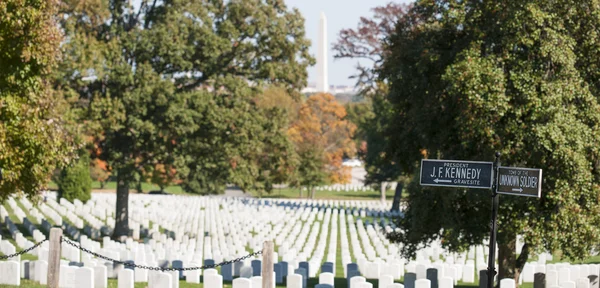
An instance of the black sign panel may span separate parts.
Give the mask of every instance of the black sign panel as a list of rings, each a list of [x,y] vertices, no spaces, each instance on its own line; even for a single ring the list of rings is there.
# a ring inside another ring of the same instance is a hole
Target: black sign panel
[[[471,188],[492,189],[492,180],[493,162],[487,162],[464,161],[444,160],[429,160],[423,159],[421,163],[421,167],[420,184],[424,186],[433,186],[456,187]]]
[[[497,193],[522,196],[537,197],[541,197],[541,190],[542,170],[539,169],[508,167],[498,167],[498,178]]]

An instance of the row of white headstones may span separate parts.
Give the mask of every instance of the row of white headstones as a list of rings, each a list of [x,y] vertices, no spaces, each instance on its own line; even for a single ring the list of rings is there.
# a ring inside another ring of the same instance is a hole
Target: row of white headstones
[[[299,262],[305,261],[309,263],[309,277],[316,277],[320,265],[324,262],[331,262],[335,268],[337,261],[338,229],[340,233],[341,263],[346,277],[346,265],[356,260],[362,275],[371,279],[380,279],[382,283],[400,279],[406,272],[416,274],[416,280],[426,280],[426,269],[436,268],[440,286],[450,277],[452,285],[460,280],[467,282],[475,282],[475,271],[485,269],[485,252],[482,245],[474,247],[467,253],[453,256],[443,251],[437,243],[419,252],[413,261],[406,261],[398,256],[398,247],[389,243],[381,231],[392,231],[390,226],[381,227],[376,223],[365,226],[362,220],[353,217],[367,215],[365,211],[347,214],[345,209],[292,208],[288,206],[258,205],[259,200],[212,197],[190,197],[131,195],[130,214],[134,234],[138,239],[141,227],[149,227],[152,221],[151,238],[147,244],[140,244],[130,239],[124,244],[114,242],[105,237],[101,243],[82,237],[80,241],[81,246],[116,260],[131,260],[140,265],[155,266],[161,263],[179,260],[184,267],[203,265],[203,259],[211,259],[218,262],[235,258],[260,249],[264,240],[275,240],[281,260],[287,263],[289,273],[288,284],[294,280],[292,272],[299,267]],[[27,200],[10,198],[7,202],[15,216],[27,216],[17,204],[18,200],[34,221],[39,223],[44,218],[59,224],[63,218],[78,228],[83,228],[83,219],[96,229],[105,224],[114,223],[114,195],[94,195],[93,199],[85,204],[78,201],[71,203],[62,199],[59,203],[53,200],[54,195],[49,194],[46,203],[39,204],[37,209]],[[97,287],[105,287],[106,278],[132,273],[135,282],[153,282],[152,273],[139,269],[127,271],[108,269],[102,262],[63,242],[62,256],[70,261],[83,262],[84,268],[66,266],[63,287],[84,287],[75,284],[75,275],[87,275],[90,269]],[[274,200],[271,204],[289,203],[295,205],[310,204],[367,208],[379,211],[390,208],[376,201],[306,201]],[[17,258],[16,263],[24,270],[29,266],[29,276],[43,283],[44,271],[36,272],[45,268],[48,251],[47,242],[40,248],[32,251],[40,260],[28,263]],[[24,250],[34,244],[16,232],[16,244]],[[10,254],[17,249],[7,241],[1,241],[0,252]],[[159,232],[161,226],[180,235],[174,240]],[[522,276],[527,283],[532,277],[532,265],[528,263]],[[191,282],[199,281],[200,271],[184,273]],[[327,273],[320,273],[319,278],[325,285],[331,276]],[[247,272],[251,267],[249,260],[238,270]],[[34,229],[36,243],[44,234]],[[0,214],[3,218],[9,213],[1,206]],[[14,264],[7,262],[2,267],[13,265],[5,270],[14,269]],[[563,272],[560,283],[567,282]],[[175,286],[180,277],[172,277]],[[74,272],[87,267],[85,273]],[[211,280],[205,272],[204,282]],[[253,274],[244,273],[247,278]],[[570,275],[569,279],[579,279]]]

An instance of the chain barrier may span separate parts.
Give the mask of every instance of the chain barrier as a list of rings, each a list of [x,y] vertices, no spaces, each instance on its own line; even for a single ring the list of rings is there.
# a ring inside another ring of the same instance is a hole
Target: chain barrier
[[[110,258],[91,251],[79,245],[75,242],[65,237],[61,237],[61,242],[64,242],[86,253],[94,256],[98,258],[106,260],[112,262],[123,265],[126,267],[143,269],[147,270],[162,271],[184,271],[199,270],[215,268],[226,265],[231,264],[242,261],[249,258],[262,254],[262,251],[258,251],[236,259],[222,262],[217,264],[200,266],[200,267],[175,268],[153,267],[141,265],[137,265],[134,263],[121,261]]]
[[[16,253],[8,255],[2,256],[0,256],[0,260],[4,260],[16,257],[24,254],[29,252],[38,247],[48,239],[44,239],[44,240],[36,244],[31,247]]]

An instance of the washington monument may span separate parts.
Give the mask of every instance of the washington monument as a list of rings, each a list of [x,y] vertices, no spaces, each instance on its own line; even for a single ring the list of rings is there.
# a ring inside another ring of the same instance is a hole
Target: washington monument
[[[327,34],[327,21],[324,13],[322,11],[320,17],[318,40],[317,41],[317,79],[317,85],[316,87],[318,92],[328,92],[329,87],[328,80],[328,68],[327,63],[328,59],[327,54],[328,49]]]

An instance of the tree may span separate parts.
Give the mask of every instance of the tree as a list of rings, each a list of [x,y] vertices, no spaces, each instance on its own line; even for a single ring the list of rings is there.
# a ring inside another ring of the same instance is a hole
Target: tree
[[[374,15],[370,18],[361,17],[357,29],[344,29],[340,31],[338,39],[333,48],[335,52],[334,58],[347,58],[367,61],[370,65],[364,66],[357,62],[358,75],[351,76],[357,80],[356,86],[361,88],[359,94],[367,99],[366,104],[361,103],[359,107],[368,106],[370,111],[378,110],[378,113],[363,112],[361,120],[354,122],[358,126],[356,139],[364,139],[360,144],[359,154],[364,161],[367,174],[364,184],[378,184],[381,188],[381,199],[385,200],[385,182],[398,181],[400,175],[398,167],[389,159],[390,155],[385,153],[385,148],[389,142],[385,141],[389,135],[382,134],[382,129],[390,124],[390,117],[393,113],[389,102],[386,98],[387,88],[385,81],[379,81],[379,73],[384,60],[389,56],[390,52],[384,41],[394,33],[396,24],[404,19],[411,6],[397,3],[391,2],[386,5],[371,9]],[[353,110],[348,109],[351,119],[355,119]],[[397,185],[400,194],[403,185]]]
[[[420,245],[442,238],[445,248],[457,251],[482,241],[489,233],[490,195],[479,191],[421,187],[418,183],[418,162],[422,157],[473,160],[493,160],[494,151],[502,152],[502,166],[536,167],[544,169],[541,199],[501,195],[500,200],[498,232],[500,278],[518,278],[528,257],[541,249],[561,250],[568,259],[585,257],[599,240],[597,230],[600,220],[598,200],[600,173],[600,130],[599,79],[597,70],[598,56],[596,28],[599,20],[588,12],[592,2],[560,1],[479,2],[475,1],[417,1],[405,20],[400,22],[387,43],[390,55],[386,57],[379,76],[389,84],[388,108],[374,112],[392,116],[380,135],[387,137],[384,150],[390,164],[397,164],[403,173],[414,176],[409,186],[408,206],[398,224],[405,232],[390,235],[393,240],[403,243],[403,253],[411,256]],[[525,236],[521,255],[514,254],[517,234]]]
[[[92,179],[90,176],[90,159],[87,151],[79,153],[81,154],[79,159],[70,165],[64,168],[60,173],[59,177],[55,180],[58,186],[58,199],[63,198],[71,202],[77,199],[85,203],[91,198]]]
[[[106,162],[96,158],[96,159],[91,160],[91,164],[89,168],[90,172],[90,176],[93,181],[98,181],[100,184],[100,189],[104,189],[106,182],[109,178],[111,174],[109,170],[108,169],[107,164]]]
[[[34,0],[22,1],[7,0],[0,2],[0,64],[0,136],[0,168],[2,172],[0,179],[0,203],[13,193],[22,191],[27,197],[33,197],[43,188],[57,165],[63,166],[70,162],[77,147],[71,134],[64,127],[65,105],[56,96],[47,84],[47,80],[59,57],[59,44],[62,37],[53,17],[57,6],[55,1],[38,1]]]
[[[110,7],[100,5],[79,5],[75,2],[63,8],[62,26],[69,37],[63,47],[66,56],[55,84],[66,95],[77,95],[84,110],[82,121],[87,119],[91,135],[101,135],[99,142],[101,149],[100,159],[106,161],[116,173],[117,181],[117,199],[116,220],[113,238],[120,239],[128,234],[128,197],[130,184],[134,182],[140,168],[149,165],[178,163],[177,146],[175,140],[194,129],[194,123],[189,120],[190,111],[186,109],[186,94],[177,93],[175,83],[161,71],[154,69],[150,60],[146,58],[146,49],[164,50],[165,42],[147,35],[156,29],[165,29],[154,18],[157,7],[152,7],[142,4],[142,9],[135,14],[124,2],[114,2]],[[151,29],[143,29],[144,25],[150,25],[151,22],[157,24]]]
[[[100,188],[103,189],[106,183],[111,175],[111,170],[107,162],[100,159],[102,154],[102,150],[99,145],[101,144],[99,140],[102,137],[88,136],[86,140],[88,148],[90,155],[90,165],[89,165],[91,180],[100,182]]]
[[[354,134],[354,138],[355,144],[358,148],[358,153],[361,158],[366,154],[367,150],[366,138],[367,138],[369,120],[374,117],[372,110],[372,105],[369,100],[364,102],[352,103],[347,103],[344,107],[347,113],[346,118],[349,121],[354,124],[357,128]]]
[[[189,158],[188,164],[189,172],[183,187],[190,192],[204,194],[220,194],[228,183],[234,184],[246,191],[259,193],[270,192],[274,184],[286,182],[293,169],[295,158],[294,146],[287,136],[289,117],[285,108],[275,107],[261,95],[262,91],[251,88],[242,80],[230,77],[222,80],[224,89],[216,93],[204,91],[196,93],[191,107],[197,112],[194,122],[199,124],[199,129],[188,138],[185,151]]]
[[[298,118],[289,129],[289,134],[296,147],[297,152],[301,160],[297,184],[313,187],[323,182],[321,174],[327,175],[328,182],[343,183],[349,180],[350,175],[348,167],[341,166],[344,155],[354,155],[355,147],[352,137],[356,127],[346,119],[346,112],[343,106],[337,102],[332,94],[318,93],[308,98],[299,110]],[[314,161],[317,157],[322,157],[322,161],[318,161],[307,165],[305,160]]]
[[[104,133],[102,159],[107,161],[117,174],[117,212],[113,239],[128,234],[128,194],[130,183],[134,183],[142,168],[158,164],[174,165],[188,187],[203,188],[197,183],[207,183],[214,175],[213,187],[229,182],[251,181],[241,175],[239,179],[222,178],[228,172],[217,170],[224,163],[237,163],[235,158],[229,156],[230,150],[249,150],[234,140],[213,154],[201,154],[212,146],[222,145],[218,142],[231,126],[215,122],[215,112],[237,119],[241,115],[233,114],[228,108],[232,103],[248,110],[248,100],[236,100],[237,92],[259,87],[261,82],[276,83],[292,92],[306,84],[306,66],[314,62],[308,53],[308,41],[304,38],[303,21],[297,10],[288,11],[282,1],[263,0],[243,1],[152,1],[142,0],[137,11],[125,1],[115,1],[107,6],[101,2],[75,1],[63,8],[62,27],[70,37],[64,48],[69,58],[64,61],[61,80],[56,85],[66,90],[65,95],[75,94],[87,105],[92,127]],[[201,130],[211,123],[218,129],[206,133]],[[242,130],[239,134],[252,135],[252,131]],[[206,107],[221,107],[217,110],[205,110]],[[196,147],[201,151],[186,154]],[[211,171],[202,170],[205,163]],[[244,154],[235,154],[239,159]]]
[[[155,166],[150,169],[147,169],[151,171],[144,170],[143,175],[145,182],[149,182],[158,186],[159,186],[161,192],[163,192],[165,188],[174,183],[178,181],[177,175],[177,171],[173,165],[156,164]],[[143,191],[139,191],[140,193]]]
[[[384,40],[394,32],[396,23],[402,19],[410,7],[409,5],[391,2],[386,5],[377,7],[371,10],[374,14],[371,18],[361,17],[357,29],[344,29],[340,31],[337,42],[333,45],[334,55],[335,58],[347,58],[368,61],[372,66],[364,66],[358,62],[356,67],[359,73],[350,77],[357,79],[356,86],[361,88],[360,94],[364,96],[370,94],[377,86],[378,72],[384,58],[388,52],[384,44]]]

